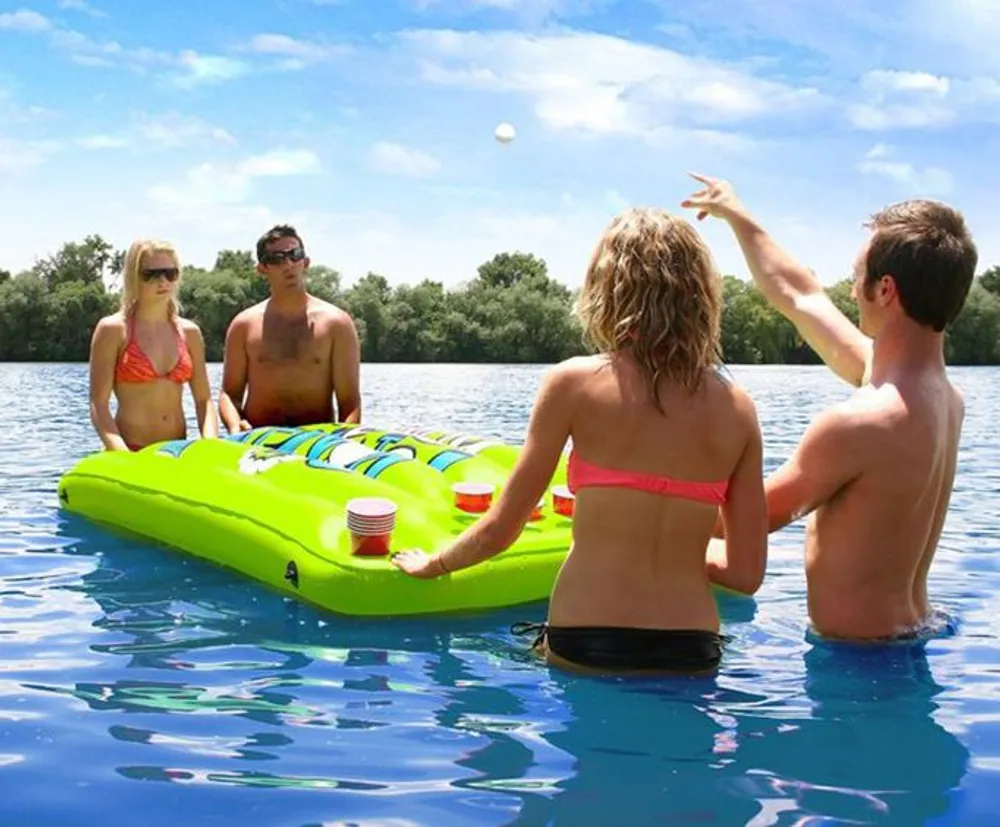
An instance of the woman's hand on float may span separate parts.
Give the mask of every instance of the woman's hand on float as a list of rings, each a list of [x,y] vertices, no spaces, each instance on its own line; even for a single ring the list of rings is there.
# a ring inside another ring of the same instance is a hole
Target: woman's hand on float
[[[409,549],[395,553],[389,560],[408,575],[422,579],[432,579],[448,573],[439,555],[432,556],[419,549]]]

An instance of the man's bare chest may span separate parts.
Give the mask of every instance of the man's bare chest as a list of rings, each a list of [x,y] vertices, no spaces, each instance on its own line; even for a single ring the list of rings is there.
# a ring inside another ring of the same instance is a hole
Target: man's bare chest
[[[307,319],[289,321],[285,320],[268,321],[258,324],[248,337],[247,348],[250,361],[262,367],[280,367],[284,369],[297,367],[312,368],[330,363],[332,341],[326,330]]]

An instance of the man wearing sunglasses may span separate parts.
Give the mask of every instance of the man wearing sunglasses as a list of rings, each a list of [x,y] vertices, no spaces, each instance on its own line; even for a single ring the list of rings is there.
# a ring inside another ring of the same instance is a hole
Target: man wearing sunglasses
[[[257,242],[257,272],[269,281],[270,298],[242,311],[233,319],[226,334],[222,388],[219,399],[220,418],[231,433],[263,426],[297,426],[334,421],[360,422],[360,346],[355,324],[347,312],[306,292],[305,276],[310,262],[295,228],[279,224],[264,234]]]

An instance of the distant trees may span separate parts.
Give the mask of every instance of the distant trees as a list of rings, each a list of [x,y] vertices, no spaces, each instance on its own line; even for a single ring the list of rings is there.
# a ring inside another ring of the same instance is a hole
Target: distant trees
[[[545,261],[529,252],[502,252],[480,266],[475,277],[455,289],[446,289],[441,282],[428,279],[414,285],[391,285],[385,276],[371,272],[345,290],[338,271],[315,263],[308,272],[311,292],[350,311],[358,326],[365,362],[473,362],[552,363],[585,351],[579,324],[572,313],[574,292],[549,276]],[[99,235],[91,235],[78,242],[71,242],[16,276],[0,269],[0,361],[86,361],[91,333],[98,319],[117,308],[124,251],[117,251]],[[186,266],[179,294],[183,313],[202,326],[210,361],[221,360],[225,331],[236,312],[267,297],[267,283],[257,272],[251,250],[220,250],[211,270]],[[727,363],[818,363],[817,355],[800,339],[793,326],[771,308],[753,284],[733,276],[724,277],[723,350]],[[1000,365],[1000,267],[992,267],[976,279],[964,310],[947,336],[947,358],[951,364]],[[857,313],[846,280],[828,289],[835,303],[856,321]]]

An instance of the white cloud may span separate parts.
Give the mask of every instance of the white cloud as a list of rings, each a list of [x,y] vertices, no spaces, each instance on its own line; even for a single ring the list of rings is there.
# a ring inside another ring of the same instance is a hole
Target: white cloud
[[[315,153],[309,150],[297,150],[277,149],[261,155],[254,156],[241,163],[238,168],[240,173],[248,177],[280,176],[297,175],[319,171],[320,163]]]
[[[35,105],[20,106],[0,99],[0,110],[3,120],[8,124],[22,124],[29,123],[54,116],[56,111],[41,106]]]
[[[428,30],[403,33],[400,38],[418,62],[422,78],[429,83],[529,96],[539,119],[549,130],[576,130],[600,134],[654,137],[663,131],[703,130],[709,136],[762,116],[786,114],[819,104],[823,100],[814,88],[799,88],[757,77],[738,69],[666,49],[600,34],[574,32],[536,37],[510,32],[488,33]]]
[[[866,100],[848,107],[848,118],[856,128],[871,131],[885,131],[895,129],[911,129],[950,125],[963,120],[991,121],[1000,118],[1000,82],[993,78],[985,77],[966,79],[947,77],[924,72],[879,69],[867,72],[860,78],[860,88]]]
[[[145,72],[152,68],[167,68],[174,70],[169,76],[172,83],[180,88],[189,89],[199,86],[216,84],[242,77],[251,68],[241,60],[225,56],[200,54],[193,50],[185,50],[175,54],[146,47],[128,48],[113,40],[98,41],[74,29],[56,27],[44,16],[29,10],[20,10],[12,13],[0,13],[0,28],[32,33],[45,33],[51,45],[68,56],[70,60],[79,65],[102,68],[125,67],[135,71]]]
[[[951,123],[956,113],[947,98],[950,86],[949,79],[922,72],[875,70],[867,73],[860,78],[860,87],[866,98],[866,102],[848,107],[848,116],[852,124],[859,129],[875,131],[894,129],[918,128]]]
[[[92,17],[99,18],[107,17],[106,13],[95,8],[83,0],[58,0],[58,4],[59,8],[64,9],[78,11]]]
[[[861,79],[862,89],[877,94],[883,94],[897,92],[909,92],[924,93],[937,97],[942,97],[948,94],[950,86],[949,78],[934,75],[926,72],[883,70],[874,70],[866,73]]]
[[[256,54],[281,58],[280,67],[291,70],[302,69],[312,65],[342,56],[349,51],[348,47],[329,45],[295,38],[282,34],[263,33],[253,36],[245,49]]]
[[[224,56],[200,54],[192,50],[185,50],[178,56],[177,65],[182,69],[182,73],[173,77],[173,82],[179,87],[188,89],[203,85],[216,84],[239,78],[248,72],[249,66],[240,60]]]
[[[950,173],[943,169],[931,166],[919,169],[912,163],[895,159],[893,147],[885,144],[877,144],[868,151],[858,167],[861,172],[870,175],[882,176],[898,183],[902,188],[911,193],[929,195],[943,195],[953,190],[953,179]]]
[[[74,62],[80,65],[96,67],[109,67],[122,66],[132,70],[145,71],[151,67],[170,65],[176,59],[168,53],[143,47],[135,48],[127,48],[115,41],[97,41],[73,29],[54,29],[47,35],[53,47],[64,53]]]
[[[6,12],[0,13],[0,30],[6,30],[26,32],[41,32],[50,30],[53,26],[46,17],[32,10],[26,9],[20,9],[13,12]]]
[[[148,191],[149,199],[164,207],[183,210],[190,207],[242,203],[248,196],[251,190],[251,178],[234,168],[205,162],[189,169],[181,181],[155,185]]]
[[[415,178],[425,178],[432,175],[441,169],[441,164],[436,158],[420,150],[388,142],[376,142],[369,151],[369,164],[372,169],[377,172]]]
[[[0,175],[9,175],[23,173],[42,164],[48,156],[60,148],[58,143],[50,141],[22,141],[0,137]]]
[[[55,113],[48,108],[36,105],[23,105],[14,100],[11,90],[0,84],[0,122],[9,127],[18,124],[27,124],[50,116]]]
[[[114,135],[103,133],[100,133],[81,137],[76,141],[77,145],[84,149],[93,150],[118,149],[129,146],[131,142],[130,139],[122,135]]]
[[[309,150],[277,149],[263,154],[252,156],[236,164],[215,164],[207,162],[189,169],[181,181],[155,185],[149,189],[148,196],[155,204],[184,215],[193,220],[199,220],[201,214],[190,209],[227,205],[242,205],[252,195],[254,178],[299,175],[320,170],[319,158]]]
[[[185,146],[203,139],[208,139],[230,145],[236,144],[235,138],[227,130],[209,123],[199,118],[190,116],[177,112],[170,112],[156,118],[139,112],[133,116],[132,128],[137,140],[166,147],[174,147]]]
[[[697,50],[717,48],[739,53],[758,52],[764,42],[793,48],[767,48],[769,55],[790,74],[801,70],[803,55],[814,66],[813,56],[821,58],[824,72],[845,77],[857,76],[890,57],[901,69],[922,70],[944,75],[993,76],[1000,70],[1000,51],[995,47],[1000,37],[1000,16],[996,0],[895,0],[875,3],[870,0],[839,0],[835,3],[812,0],[727,0],[721,5],[703,0],[645,0],[663,9],[663,19],[675,37],[686,28],[694,34],[688,42]]]
[[[921,43],[919,51],[924,61],[933,60],[947,66],[947,70],[960,73],[972,73],[995,74],[1000,67],[1000,57],[995,46],[1000,38],[1000,7],[995,0],[949,0],[946,4],[936,0],[910,0],[905,18],[910,41],[918,38]]]
[[[524,23],[539,23],[558,17],[586,14],[609,5],[610,0],[413,0],[413,7],[420,11],[430,10],[457,14],[470,13],[486,10],[507,12],[516,16]]]
[[[63,142],[51,139],[19,139],[4,135],[0,132],[0,175],[11,176],[26,173],[41,165],[52,155],[61,152],[66,148]]]
[[[97,150],[133,147],[140,150],[148,148],[175,148],[195,144],[205,140],[231,145],[236,143],[235,139],[227,130],[213,125],[201,119],[173,111],[157,117],[139,112],[133,114],[129,126],[121,132],[89,135],[78,138],[76,142],[81,148]]]
[[[604,197],[605,201],[610,209],[615,213],[619,213],[630,207],[630,202],[615,189],[610,189],[605,192]]]

